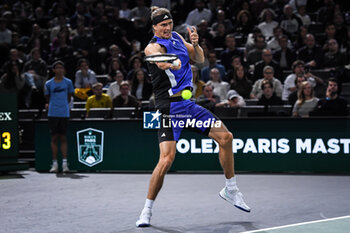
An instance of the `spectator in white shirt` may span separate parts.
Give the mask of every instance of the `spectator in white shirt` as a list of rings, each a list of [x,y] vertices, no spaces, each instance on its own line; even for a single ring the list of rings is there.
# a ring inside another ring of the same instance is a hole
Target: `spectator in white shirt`
[[[212,13],[211,12],[209,9],[205,8],[205,4],[203,0],[197,0],[196,2],[196,6],[197,8],[191,11],[188,15],[186,19],[186,24],[192,26],[196,26],[200,24],[201,20],[206,20],[207,22],[211,22]]]
[[[207,82],[206,85],[210,85],[214,87],[214,89],[213,91],[215,95],[219,96],[221,100],[222,100],[226,99],[227,95],[227,93],[230,87],[229,83],[225,82],[226,81],[221,81],[220,77],[220,73],[218,69],[216,68],[212,68],[210,71],[210,81]]]

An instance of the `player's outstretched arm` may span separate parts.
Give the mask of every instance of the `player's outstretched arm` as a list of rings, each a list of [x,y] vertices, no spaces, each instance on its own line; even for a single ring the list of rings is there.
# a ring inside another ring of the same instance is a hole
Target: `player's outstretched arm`
[[[165,54],[166,52],[160,45],[156,43],[148,44],[144,51],[146,56],[160,54]],[[177,70],[181,68],[181,61],[180,59],[176,59],[175,62],[171,63],[163,62],[155,62],[159,69],[165,70],[170,69]]]

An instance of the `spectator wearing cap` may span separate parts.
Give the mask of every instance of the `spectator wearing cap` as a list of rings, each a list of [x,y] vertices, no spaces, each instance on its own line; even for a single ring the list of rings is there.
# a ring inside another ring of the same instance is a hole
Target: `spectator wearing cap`
[[[112,101],[110,97],[107,94],[103,93],[103,84],[99,82],[97,82],[92,85],[92,90],[94,94],[88,98],[85,107],[87,112],[86,116],[88,117],[89,112],[91,108],[112,108]]]
[[[227,99],[216,105],[216,107],[241,107],[246,106],[246,104],[242,96],[241,96],[234,90],[229,90],[227,94]]]
[[[272,84],[273,93],[277,94],[276,95],[276,96],[281,97],[282,93],[282,85],[280,81],[278,79],[274,78],[274,71],[273,67],[269,66],[265,66],[265,67],[263,70],[263,75],[264,77],[258,80],[254,83],[252,91],[250,95],[250,98],[255,99],[260,99],[263,94],[262,83],[266,80],[271,82]]]
[[[89,63],[87,59],[82,59],[78,61],[79,69],[76,73],[75,76],[75,88],[91,88],[93,84],[97,82],[96,76],[95,72],[90,69],[89,68]]]
[[[280,97],[276,96],[276,94],[273,90],[273,84],[271,80],[264,80],[261,84],[262,94],[257,103],[257,105],[269,106],[272,105],[282,105],[283,103],[282,99]]]
[[[120,85],[120,90],[121,94],[117,96],[113,99],[113,107],[137,107],[139,104],[136,98],[128,93],[130,93],[130,86],[128,82],[127,81],[123,81]]]

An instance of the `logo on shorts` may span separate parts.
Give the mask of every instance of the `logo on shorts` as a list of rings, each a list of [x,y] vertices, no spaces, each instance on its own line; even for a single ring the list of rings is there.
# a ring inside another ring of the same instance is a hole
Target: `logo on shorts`
[[[77,138],[78,156],[78,161],[90,167],[102,162],[103,160],[103,150],[104,132],[96,129],[90,128],[89,128],[77,132]]]
[[[146,129],[160,129],[161,123],[161,117],[160,119],[161,114],[158,109],[156,112],[152,111],[153,112],[144,112],[143,115],[143,128]]]

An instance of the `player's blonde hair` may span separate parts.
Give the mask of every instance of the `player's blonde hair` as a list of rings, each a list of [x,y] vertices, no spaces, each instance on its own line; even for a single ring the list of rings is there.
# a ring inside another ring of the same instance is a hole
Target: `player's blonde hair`
[[[165,8],[161,8],[157,6],[152,6],[151,9],[151,20],[153,20],[156,16],[161,15],[167,13],[167,14],[171,14],[169,10]]]

